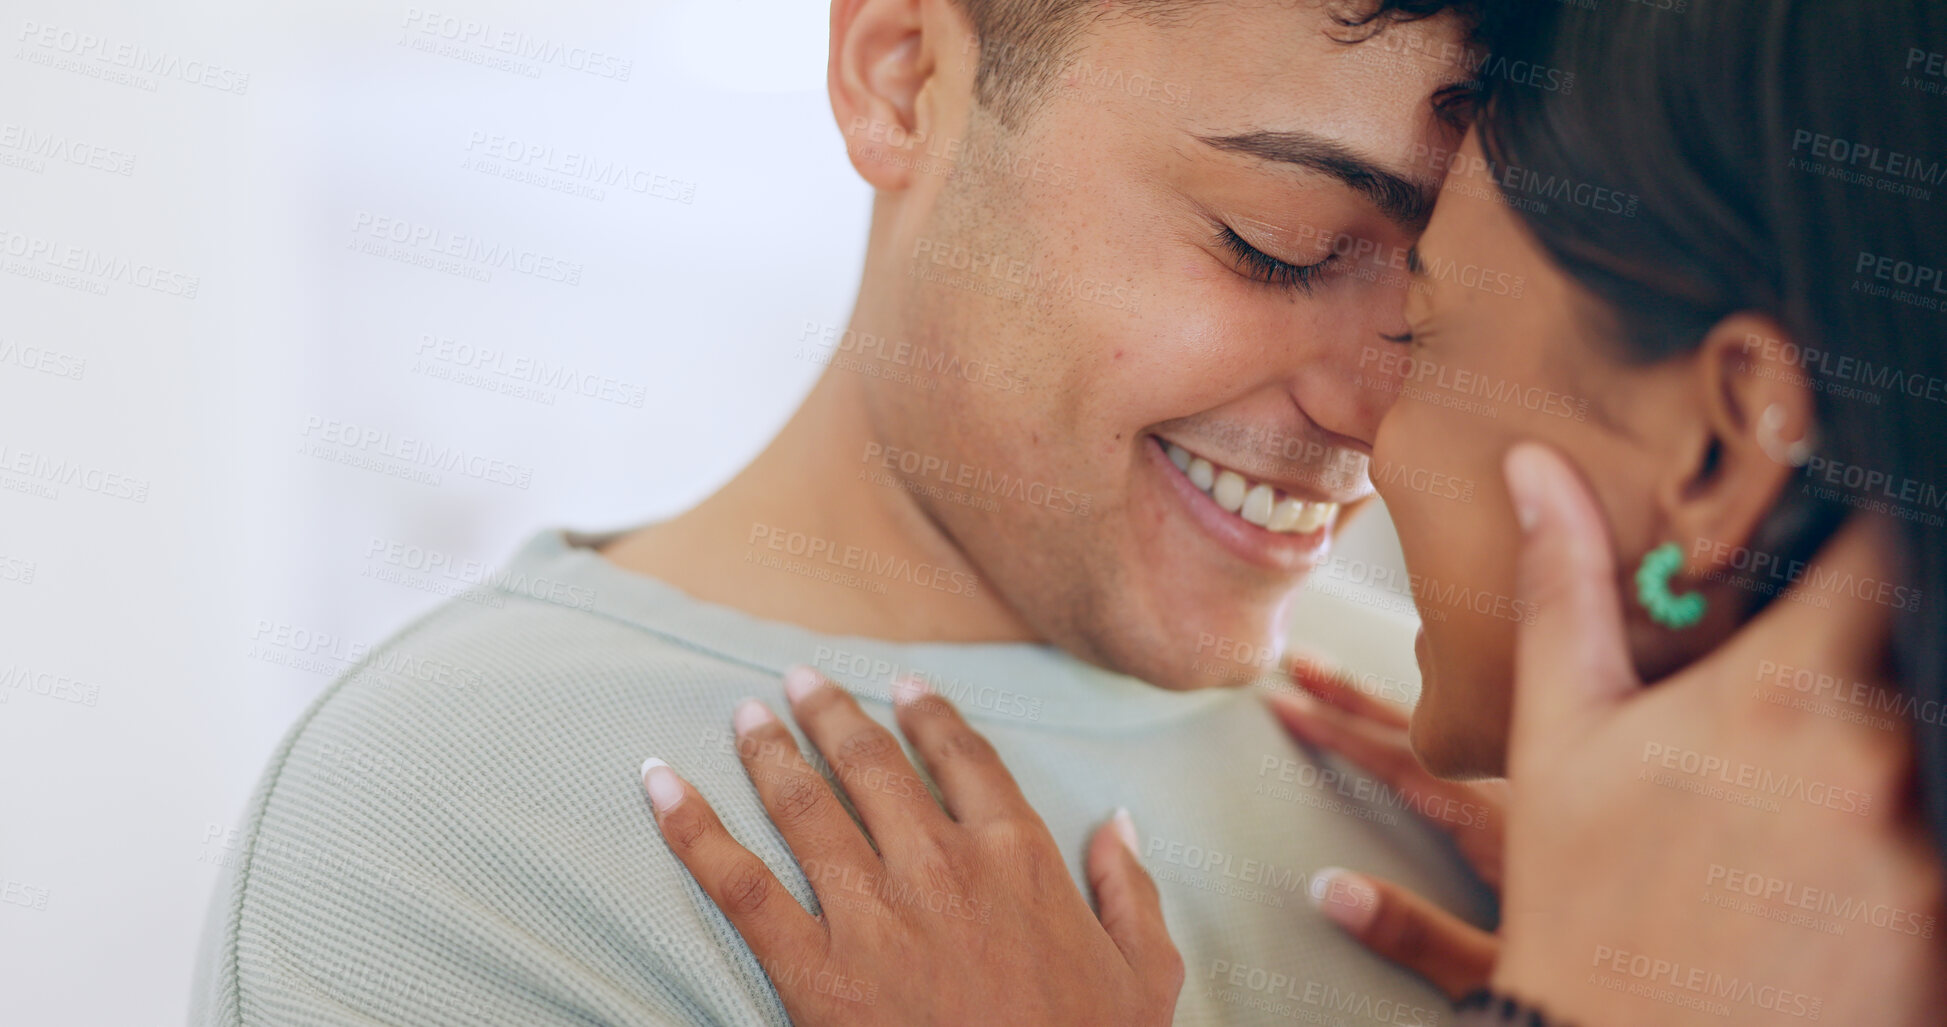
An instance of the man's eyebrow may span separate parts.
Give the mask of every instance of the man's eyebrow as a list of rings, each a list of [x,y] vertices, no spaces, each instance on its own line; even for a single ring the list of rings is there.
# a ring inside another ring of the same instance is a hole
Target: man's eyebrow
[[[1263,160],[1295,165],[1336,178],[1364,195],[1388,218],[1415,231],[1427,224],[1438,190],[1430,184],[1414,182],[1387,170],[1336,141],[1302,131],[1259,131],[1225,136],[1198,136],[1199,141],[1218,149],[1253,156]]]

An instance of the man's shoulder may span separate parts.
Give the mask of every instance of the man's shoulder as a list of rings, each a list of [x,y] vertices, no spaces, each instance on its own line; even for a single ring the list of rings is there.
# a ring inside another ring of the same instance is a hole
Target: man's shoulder
[[[691,643],[678,634],[575,606],[511,596],[502,605],[484,606],[463,599],[450,602],[366,653],[332,685],[299,726],[297,741],[340,734],[369,737],[392,744],[429,746],[429,757],[465,755],[464,744],[488,741],[568,744],[570,736],[613,727],[619,719],[639,728],[695,715],[712,700],[771,672],[740,658]]]
[[[775,679],[770,672],[574,606],[511,597],[503,607],[450,603],[372,651],[315,703],[272,759],[240,832],[233,934],[239,978],[302,1003],[291,982],[333,976],[351,986],[326,985],[330,1002],[370,1009],[377,993],[402,983],[381,969],[388,960],[451,976],[450,986],[523,1002],[477,974],[552,978],[573,1003],[615,1003],[604,1022],[715,1019],[671,1012],[710,1009],[760,1021],[772,1019],[768,990],[722,919],[696,904],[692,886],[664,848],[636,777],[644,756],[736,765],[728,714],[736,699]],[[528,1020],[525,1009],[495,1008],[498,1019]]]
[[[374,649],[337,681],[296,726],[270,770],[266,811],[282,806],[324,807],[371,822],[395,814],[401,829],[419,832],[425,815],[478,818],[501,828],[557,828],[565,815],[584,821],[597,811],[590,803],[625,804],[632,818],[641,804],[638,789],[617,800],[614,781],[630,782],[644,755],[734,751],[727,716],[735,700],[774,678],[770,671],[634,624],[573,607],[516,599],[496,609],[451,602]]]

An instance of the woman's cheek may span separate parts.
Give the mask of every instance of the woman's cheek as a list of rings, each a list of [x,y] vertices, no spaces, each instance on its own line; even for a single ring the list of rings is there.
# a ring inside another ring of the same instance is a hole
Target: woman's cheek
[[[1420,613],[1426,644],[1419,649],[1424,691],[1413,720],[1412,739],[1424,763],[1438,773],[1466,775],[1500,773],[1507,729],[1507,670],[1511,665],[1515,622],[1525,613],[1511,594],[1517,533],[1498,464],[1511,442],[1510,425],[1408,393],[1389,411],[1375,438],[1371,472],[1375,486],[1394,521],[1408,568],[1402,587]]]

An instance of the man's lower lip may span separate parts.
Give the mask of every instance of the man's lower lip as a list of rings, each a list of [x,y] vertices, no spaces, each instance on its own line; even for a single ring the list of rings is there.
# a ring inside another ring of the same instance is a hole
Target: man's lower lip
[[[1312,568],[1330,547],[1331,526],[1304,534],[1274,533],[1251,524],[1217,506],[1215,500],[1194,485],[1169,459],[1160,439],[1151,435],[1148,440],[1151,462],[1166,478],[1192,520],[1221,546],[1245,561],[1276,571],[1303,572]]]

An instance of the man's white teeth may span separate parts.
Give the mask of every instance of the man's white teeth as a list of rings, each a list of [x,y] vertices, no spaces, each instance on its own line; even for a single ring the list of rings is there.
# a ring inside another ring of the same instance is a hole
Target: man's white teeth
[[[1296,530],[1298,524],[1306,515],[1306,510],[1309,504],[1288,497],[1276,503],[1266,527],[1270,530],[1278,532],[1290,532]]]
[[[1252,487],[1245,497],[1240,514],[1246,521],[1261,527],[1267,527],[1274,508],[1274,494],[1271,488],[1262,484]]]
[[[1307,502],[1289,497],[1280,498],[1270,485],[1253,483],[1236,472],[1218,467],[1173,443],[1165,443],[1168,458],[1199,489],[1210,495],[1219,507],[1253,524],[1278,533],[1310,533],[1328,525],[1336,519],[1339,504],[1330,502]]]
[[[1195,486],[1204,492],[1209,492],[1213,485],[1215,477],[1214,467],[1208,461],[1201,458],[1195,458],[1190,462],[1187,475]]]
[[[1230,513],[1237,513],[1243,505],[1248,486],[1245,479],[1233,471],[1225,470],[1216,475],[1214,487],[1210,493],[1219,507]]]

